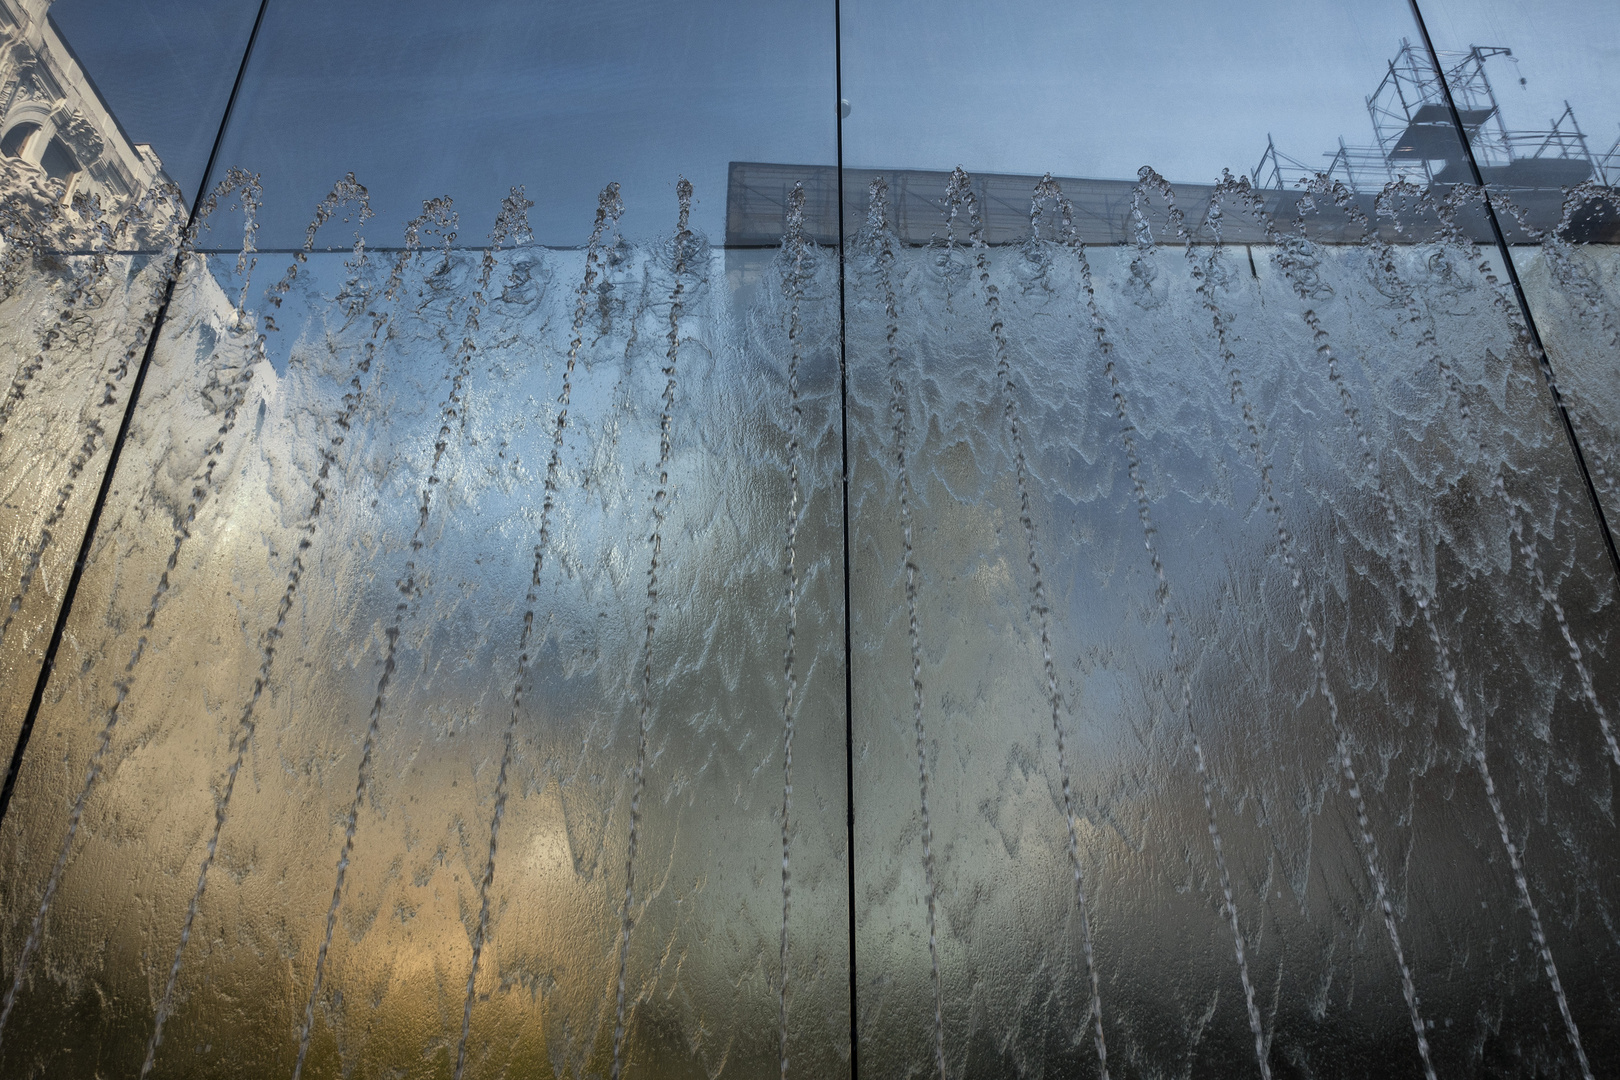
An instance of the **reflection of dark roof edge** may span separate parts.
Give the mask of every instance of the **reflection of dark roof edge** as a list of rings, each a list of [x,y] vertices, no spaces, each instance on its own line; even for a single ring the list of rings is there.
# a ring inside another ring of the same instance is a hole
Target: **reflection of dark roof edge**
[[[795,181],[805,184],[805,230],[817,244],[838,243],[838,171],[836,166],[731,161],[728,168],[725,248],[778,247],[785,229],[787,201]],[[866,219],[869,179],[884,176],[889,188],[888,220],[902,244],[927,245],[943,232],[942,204],[949,171],[846,168],[843,188],[845,225],[854,236]],[[1058,177],[1057,182],[1073,206],[1077,237],[1089,244],[1129,244],[1135,240],[1129,212],[1137,181]],[[1019,242],[1027,236],[1032,191],[1041,178],[1036,175],[980,173],[969,175],[983,215],[986,242],[993,245]],[[1343,210],[1321,198],[1305,223],[1308,238],[1325,244],[1360,243],[1361,231]],[[1205,216],[1216,187],[1212,184],[1171,184],[1196,244],[1210,242]],[[1558,224],[1563,210],[1563,190],[1552,188],[1513,192],[1533,225],[1544,230]],[[1265,244],[1267,232],[1240,208],[1229,204],[1222,218],[1224,241],[1235,244]],[[1255,189],[1279,228],[1291,234],[1302,190]],[[1458,215],[1460,225],[1475,239],[1488,243],[1494,239],[1484,215],[1471,207]],[[1151,198],[1148,217],[1156,243],[1177,242],[1168,234],[1162,200],[1156,195]],[[1380,236],[1391,243],[1412,243],[1422,238],[1414,219],[1401,234],[1381,220]],[[1372,193],[1357,193],[1354,200],[1367,219],[1377,220]],[[1530,239],[1515,225],[1509,226],[1509,243]],[[965,240],[968,225],[960,223],[959,234]]]
[[[744,162],[729,164],[725,247],[778,246],[785,226],[786,202],[795,181],[805,184],[805,229],[818,243],[837,243],[837,166]],[[951,173],[941,170],[845,168],[845,223],[865,223],[870,179],[882,176],[888,184],[888,221],[903,245],[926,245],[945,230],[941,206]],[[1057,177],[1056,181],[1073,206],[1076,230],[1081,240],[1101,244],[1134,242],[1129,213],[1138,181]],[[1031,195],[1043,177],[1031,174],[969,173],[969,177],[982,214],[986,242],[993,245],[1021,241],[1028,233]],[[1203,225],[1203,213],[1215,188],[1209,184],[1174,184],[1179,203],[1188,215],[1188,227],[1196,236]],[[1258,226],[1229,214],[1226,218],[1225,239],[1235,243],[1265,242],[1265,234]],[[1262,191],[1269,208],[1275,215],[1290,195],[1297,200],[1298,193]],[[1163,223],[1159,199],[1148,213],[1156,234]],[[965,221],[958,225],[959,235],[965,240],[968,227]],[[1156,241],[1174,242],[1173,236],[1155,236]],[[1333,221],[1333,232],[1344,223]]]
[[[88,70],[55,20],[47,10],[46,17],[48,24],[96,98],[105,113],[112,121],[116,129],[127,145],[132,148],[138,145],[126,130]]]

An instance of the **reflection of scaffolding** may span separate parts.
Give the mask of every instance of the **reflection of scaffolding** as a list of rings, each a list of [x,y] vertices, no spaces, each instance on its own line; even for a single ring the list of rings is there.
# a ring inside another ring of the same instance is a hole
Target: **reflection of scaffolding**
[[[1496,187],[1532,191],[1555,191],[1595,176],[1606,181],[1610,172],[1620,174],[1620,140],[1601,161],[1594,156],[1567,100],[1562,114],[1545,130],[1508,130],[1486,70],[1486,60],[1497,56],[1512,58],[1511,49],[1477,45],[1462,53],[1442,53],[1443,74],[1436,71],[1425,51],[1404,40],[1381,82],[1366,102],[1377,146],[1348,146],[1341,137],[1337,151],[1322,155],[1330,159],[1326,169],[1314,168],[1278,152],[1271,140],[1254,174],[1255,182],[1278,187],[1298,186],[1323,173],[1355,191],[1375,191],[1401,176],[1427,186],[1473,181],[1457,132],[1457,120],[1466,132],[1485,183]],[[1445,98],[1447,87],[1457,110],[1455,120]]]
[[[1256,186],[1278,190],[1306,187],[1320,176],[1342,183],[1353,192],[1377,192],[1392,179],[1410,174],[1410,170],[1392,168],[1377,147],[1351,147],[1340,138],[1338,151],[1323,155],[1330,159],[1326,168],[1309,165],[1278,150],[1269,133],[1267,148],[1251,175]]]
[[[1599,183],[1608,186],[1620,186],[1620,136],[1615,141],[1603,156],[1595,160],[1594,165],[1597,174],[1596,178]]]
[[[1423,52],[1405,41],[1376,90],[1366,100],[1381,158],[1392,166],[1403,166],[1432,183],[1437,177],[1432,162],[1445,162],[1439,172],[1461,163],[1464,157],[1440,78]],[[1474,47],[1465,61],[1445,73],[1461,123],[1471,140],[1478,143],[1481,128],[1492,119],[1505,137],[1499,110],[1482,63],[1487,56],[1510,54],[1507,49]]]

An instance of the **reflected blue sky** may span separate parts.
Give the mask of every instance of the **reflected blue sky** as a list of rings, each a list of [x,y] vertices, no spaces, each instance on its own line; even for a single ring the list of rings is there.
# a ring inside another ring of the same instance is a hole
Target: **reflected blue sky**
[[[1173,180],[1208,182],[1224,167],[1243,173],[1255,167],[1271,134],[1282,152],[1323,168],[1340,135],[1353,146],[1375,141],[1365,104],[1405,37],[1421,43],[1406,0],[1249,0],[1241,5],[1211,5],[1174,0],[1148,5],[1011,0],[989,5],[957,0],[847,0],[843,5],[845,91],[853,112],[844,129],[848,164],[936,169],[957,164],[974,170],[1131,179],[1147,163]],[[1560,0],[1557,35],[1542,32],[1527,3],[1450,0],[1435,32],[1447,31],[1440,48],[1502,43],[1523,52],[1522,73],[1507,64],[1502,80],[1530,74],[1539,90],[1533,100],[1503,95],[1509,126],[1542,126],[1547,100],[1570,98],[1588,129],[1611,130],[1620,116],[1612,74],[1620,65],[1620,34],[1613,32],[1613,9],[1585,0]],[[1526,18],[1485,18],[1490,8],[1512,9]],[[1583,35],[1603,42],[1595,48],[1577,46]]]
[[[1402,35],[1414,35],[1404,0],[1351,4],[1304,0],[1251,0],[1240,7],[1174,2],[1148,6],[1015,0],[990,8],[960,0],[932,4],[907,0],[852,0],[844,6],[846,92],[857,107],[846,129],[846,161],[865,164],[882,154],[903,159],[885,164],[932,168],[957,164],[973,170],[1133,179],[1140,165],[1151,164],[1171,180],[1209,181],[1225,166],[1246,173],[1264,152],[1269,131],[1285,151],[1307,159],[1334,145],[1339,134],[1371,142],[1363,97],[1371,92]]]
[[[737,158],[831,164],[836,160],[832,5],[784,0],[730,4],[568,4],[499,0],[481,5],[479,16],[439,0],[359,0],[341,5],[304,0],[273,0],[226,140],[224,160],[264,173],[267,203],[262,244],[279,244],[301,235],[310,210],[333,181],[351,169],[371,190],[378,215],[373,242],[389,242],[424,199],[450,193],[461,215],[464,242],[483,237],[510,185],[526,184],[538,242],[574,245],[589,232],[599,190],[611,179],[622,183],[627,235],[645,235],[674,227],[676,177],[683,171],[696,186],[695,225],[717,238],[723,231],[726,165]]]
[[[264,174],[263,246],[296,244],[316,201],[349,170],[370,188],[378,218],[369,231],[373,244],[393,243],[423,199],[450,193],[462,215],[462,241],[479,242],[511,184],[526,185],[539,242],[577,244],[589,229],[597,191],[610,179],[623,184],[628,235],[648,236],[673,222],[675,177],[684,172],[696,185],[695,224],[716,239],[722,235],[728,161],[834,162],[832,2],[575,5],[491,0],[474,12],[434,0],[357,0],[343,4],[272,0],[220,159]],[[1318,164],[1342,136],[1353,145],[1373,142],[1365,103],[1403,39],[1418,36],[1405,1],[1249,0],[1240,11],[1174,0],[1147,8],[1098,2],[847,0],[842,7],[846,161],[849,165],[1129,178],[1146,162],[1176,181],[1209,181],[1223,168],[1251,171],[1272,135],[1282,152]],[[133,139],[151,143],[189,196],[194,189],[256,10],[254,0],[135,0],[117,5],[59,0],[51,11]],[[1424,7],[1440,48],[1507,44],[1519,62],[1493,61],[1491,70],[1510,127],[1540,128],[1570,100],[1599,154],[1620,134],[1620,34],[1610,32],[1613,12],[1590,0],[1430,0]]]

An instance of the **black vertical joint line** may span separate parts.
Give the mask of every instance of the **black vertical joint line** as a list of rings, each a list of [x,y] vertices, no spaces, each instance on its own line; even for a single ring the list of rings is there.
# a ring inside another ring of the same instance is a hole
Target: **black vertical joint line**
[[[1620,555],[1567,408],[1557,385],[1551,363],[1523,289],[1504,234],[1487,190],[1469,137],[1451,93],[1436,49],[1416,0],[1409,0],[1411,11],[1432,63],[1450,116],[1465,155],[1473,181],[1481,191],[1485,215],[1538,357],[1544,380],[1580,474],[1613,571],[1620,580]]]
[[[9,809],[22,762],[38,717],[55,661],[121,457],[143,385],[147,375],[185,257],[184,248],[178,255],[155,316],[139,367],[132,382],[119,425],[56,618],[35,685],[0,792],[0,823]],[[265,16],[269,0],[260,0],[257,14],[208,159],[185,226],[188,232],[194,225],[211,180],[229,120],[242,85],[251,53]]]
[[[839,352],[842,518],[842,558],[843,566],[846,770],[846,825],[849,970],[850,1080],[858,1079],[858,1043],[856,949],[854,798],[853,779],[853,687],[851,609],[851,562],[849,494],[848,379],[845,287],[846,241],[845,229],[841,44],[841,14],[839,0],[833,0],[834,30],[836,144],[838,220]]]

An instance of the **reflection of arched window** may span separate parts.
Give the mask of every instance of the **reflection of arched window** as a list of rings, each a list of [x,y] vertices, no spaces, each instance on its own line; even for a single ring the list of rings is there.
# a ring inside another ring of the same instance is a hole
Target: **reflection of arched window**
[[[79,170],[79,165],[69,149],[59,138],[52,138],[41,157],[40,165],[50,179],[66,180]]]
[[[13,158],[21,158],[29,140],[41,128],[38,123],[25,121],[17,124],[8,131],[0,141],[0,153]]]

